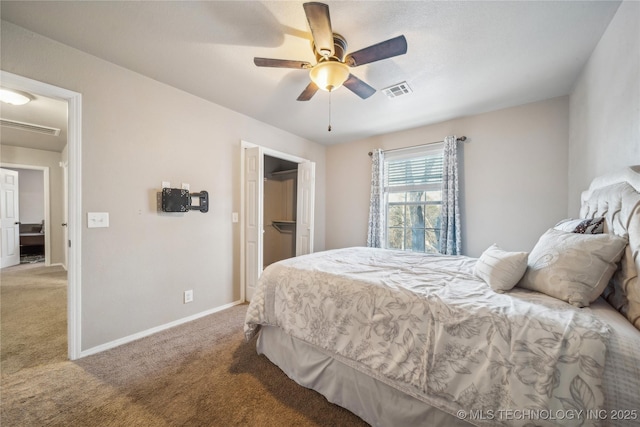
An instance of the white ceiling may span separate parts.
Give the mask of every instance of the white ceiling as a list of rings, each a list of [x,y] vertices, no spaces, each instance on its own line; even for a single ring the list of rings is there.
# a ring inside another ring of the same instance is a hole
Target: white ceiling
[[[568,94],[578,75],[619,6],[620,1],[328,1],[333,30],[347,38],[349,53],[404,33],[408,44],[408,54],[354,68],[351,72],[379,91],[364,101],[344,87],[332,94],[332,132],[328,132],[329,94],[320,91],[308,102],[295,101],[310,80],[305,70],[258,68],[253,63],[253,56],[315,62],[310,45],[310,34],[301,2],[202,1],[198,2],[58,1],[4,1],[0,2],[2,19],[282,129],[323,144],[334,144]],[[389,100],[380,90],[405,80],[414,91],[410,94]]]
[[[16,146],[41,150],[61,152],[67,144],[67,127],[68,122],[67,111],[67,102],[32,94],[32,100],[28,104],[17,106],[0,103],[0,117],[3,119],[52,128],[61,130],[57,136],[1,126],[0,131],[0,143],[3,145]]]

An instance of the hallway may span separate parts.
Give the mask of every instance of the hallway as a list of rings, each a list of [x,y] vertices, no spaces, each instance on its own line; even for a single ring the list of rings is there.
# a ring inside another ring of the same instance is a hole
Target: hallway
[[[0,289],[0,312],[1,368],[2,376],[50,362],[67,360],[67,273],[61,266],[45,267],[42,262],[32,264],[23,264],[2,269]]]

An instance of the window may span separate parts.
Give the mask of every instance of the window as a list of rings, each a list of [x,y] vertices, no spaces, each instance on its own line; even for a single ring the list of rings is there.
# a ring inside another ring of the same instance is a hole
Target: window
[[[435,253],[439,252],[440,218],[442,200],[443,144],[435,144],[428,147],[387,152],[385,154],[383,171],[384,177],[385,239],[385,246],[389,248],[420,252]]]

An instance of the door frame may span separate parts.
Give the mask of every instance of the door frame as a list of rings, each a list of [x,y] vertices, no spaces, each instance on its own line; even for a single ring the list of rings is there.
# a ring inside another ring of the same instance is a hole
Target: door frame
[[[240,223],[240,286],[241,284],[240,300],[246,303],[246,267],[245,222],[246,224],[245,212],[246,204],[245,199],[246,195],[245,188],[245,148],[261,147],[263,156],[267,155],[296,163],[310,162],[311,160],[303,158],[279,151],[243,140],[241,140],[240,149]]]
[[[68,215],[69,199],[67,190],[69,185],[68,172],[68,160],[66,161],[61,161],[59,165],[63,172],[63,215],[62,220],[65,222],[62,224],[63,228],[63,242],[69,242],[68,219]],[[64,247],[63,256],[63,268],[68,271],[68,259],[69,245],[65,243]]]
[[[77,360],[81,355],[81,267],[82,243],[81,239],[82,227],[81,173],[82,123],[82,94],[66,89],[0,70],[0,78],[2,86],[61,100],[66,101],[68,106],[68,127],[67,142],[68,164],[68,233],[67,298],[67,329],[68,356],[70,360]]]
[[[49,179],[49,167],[45,166],[40,166],[21,164],[15,164],[4,162],[0,162],[0,167],[14,169],[37,170],[43,171],[43,181],[44,189],[43,187],[44,199],[44,217],[46,220],[44,226],[45,254],[45,266],[51,266],[51,259],[50,254],[51,250],[50,233],[50,202]]]

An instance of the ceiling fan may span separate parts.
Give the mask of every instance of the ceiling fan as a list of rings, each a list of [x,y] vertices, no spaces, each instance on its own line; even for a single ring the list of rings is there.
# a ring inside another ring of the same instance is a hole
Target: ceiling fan
[[[254,57],[254,65],[261,67],[269,67],[303,69],[309,70],[311,81],[299,96],[298,101],[309,101],[319,89],[331,92],[343,85],[364,100],[374,94],[376,90],[349,72],[351,68],[407,53],[406,38],[402,35],[351,53],[346,54],[347,44],[346,39],[332,30],[328,5],[317,2],[309,2],[302,5],[304,9],[312,35],[312,49],[316,57],[317,64],[313,65],[305,61],[275,59]]]

